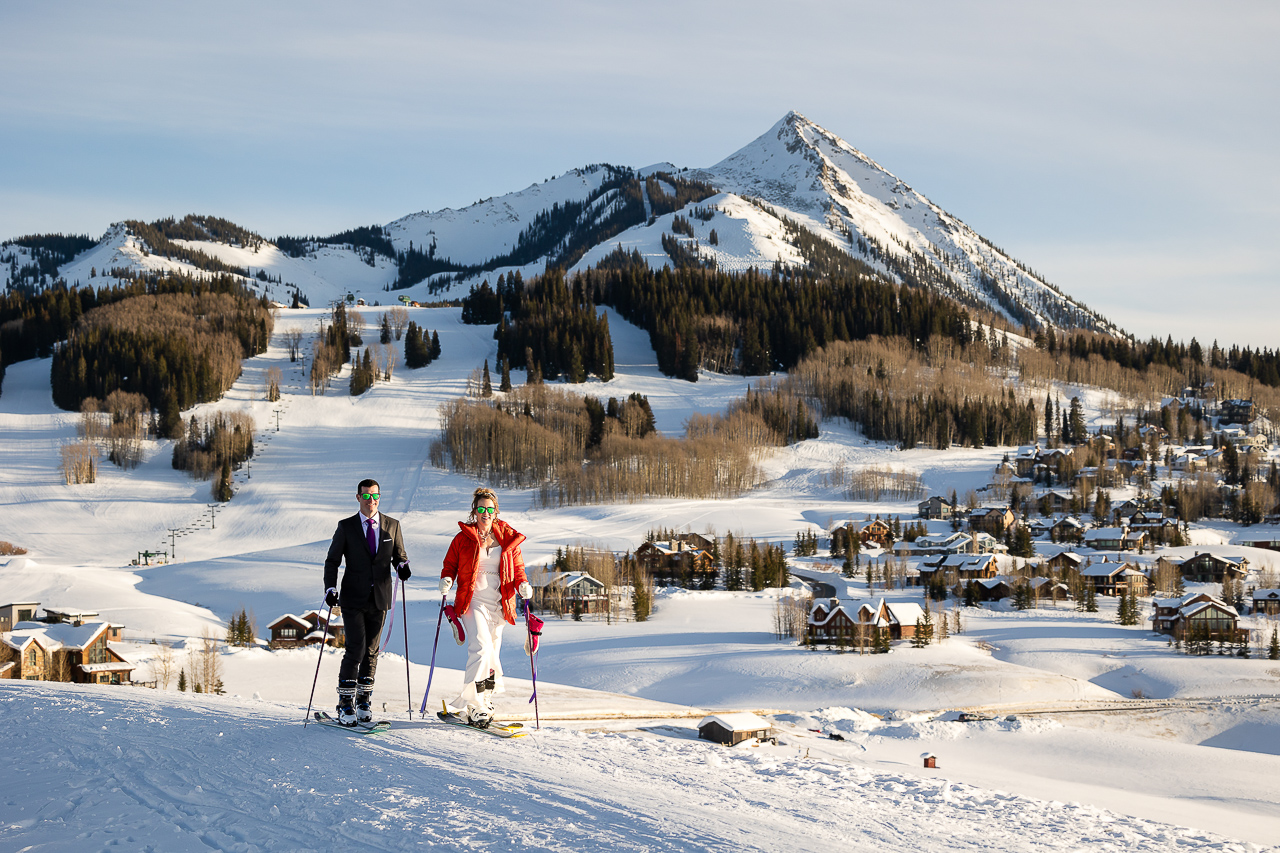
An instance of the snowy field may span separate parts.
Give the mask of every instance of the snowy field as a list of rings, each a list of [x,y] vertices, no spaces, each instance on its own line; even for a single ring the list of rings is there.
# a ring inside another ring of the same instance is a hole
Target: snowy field
[[[47,360],[12,365],[0,397],[0,539],[28,548],[27,556],[0,558],[0,600],[95,610],[127,629],[119,649],[149,681],[156,639],[182,646],[246,607],[259,624],[320,606],[322,558],[337,519],[355,512],[354,487],[366,475],[381,482],[384,512],[401,519],[415,575],[407,585],[408,664],[399,613],[380,670],[375,706],[384,703],[393,731],[370,739],[300,724],[318,662],[317,706],[332,707],[337,653],[235,649],[222,655],[227,696],[0,680],[0,711],[15,758],[0,783],[0,850],[280,850],[320,849],[573,850],[1260,850],[1280,842],[1280,665],[1272,661],[1182,657],[1149,631],[1116,625],[1113,605],[1088,615],[1065,606],[1016,613],[996,604],[964,612],[964,631],[940,644],[875,656],[804,650],[772,633],[776,593],[665,591],[647,623],[550,620],[539,660],[540,733],[512,743],[410,717],[425,688],[440,598],[435,588],[441,559],[476,483],[430,467],[426,452],[438,429],[440,404],[464,393],[468,374],[496,356],[491,327],[463,326],[456,309],[410,309],[414,321],[441,335],[442,359],[350,398],[344,372],[325,396],[313,397],[279,339],[287,328],[317,329],[321,311],[283,311],[269,352],[246,362],[243,376],[223,401],[196,410],[248,410],[260,429],[252,467],[236,473],[236,497],[212,516],[210,486],[171,469],[169,442],[154,443],[141,467],[125,473],[104,462],[95,485],[67,487],[58,472],[59,445],[74,438],[76,417],[50,403]],[[897,452],[868,442],[844,424],[827,423],[821,437],[762,459],[769,482],[749,495],[726,501],[657,500],[634,504],[536,510],[528,493],[499,491],[504,517],[527,536],[526,561],[539,566],[566,545],[634,549],[654,527],[740,533],[789,546],[797,533],[870,513],[914,515],[914,504],[851,504],[827,479],[834,466],[890,465],[921,473],[931,494],[982,486],[1007,449]],[[646,334],[611,315],[618,376],[567,388],[602,397],[647,394],[662,432],[677,436],[690,414],[719,411],[746,390],[745,378],[704,375],[695,386],[659,375]],[[766,713],[779,731],[779,745],[727,749],[695,739],[702,714],[736,709]],[[512,628],[503,654],[512,689],[498,700],[501,717],[530,719],[528,661]],[[464,653],[443,632],[429,705],[457,690]],[[834,582],[844,599],[872,596],[861,581],[839,580],[821,560],[803,560],[797,573]],[[283,368],[285,398],[267,404],[262,381],[271,366]],[[174,549],[169,565],[132,567],[138,552]],[[993,721],[956,722],[956,709],[984,709]],[[372,340],[382,309],[362,308]],[[1219,541],[1231,531],[1213,527],[1197,534]],[[937,770],[922,767],[925,752],[938,755]],[[888,593],[918,603],[918,591]],[[1249,552],[1255,568],[1272,555]]]

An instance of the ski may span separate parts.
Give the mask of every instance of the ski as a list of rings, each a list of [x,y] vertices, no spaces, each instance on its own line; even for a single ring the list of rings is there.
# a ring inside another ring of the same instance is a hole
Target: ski
[[[458,714],[447,710],[437,711],[437,718],[447,724],[469,729],[505,739],[517,738],[527,736],[528,732],[524,728],[522,724],[493,722],[487,727],[483,728],[470,724]]]
[[[314,721],[321,725],[342,730],[360,735],[372,735],[384,733],[390,729],[391,725],[389,721],[377,721],[369,723],[359,723],[355,726],[345,726],[326,712],[322,711],[315,711],[313,715]]]

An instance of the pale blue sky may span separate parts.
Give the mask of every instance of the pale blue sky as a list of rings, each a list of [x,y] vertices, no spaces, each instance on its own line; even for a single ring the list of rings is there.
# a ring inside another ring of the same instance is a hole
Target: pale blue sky
[[[792,108],[836,133],[1053,282],[1135,333],[1277,347],[1280,310],[1280,170],[1275,153],[1280,122],[1280,5],[1273,3],[788,2],[524,2],[514,3],[0,3],[0,238],[50,230],[100,235],[112,221],[200,212],[226,217],[265,235],[326,233],[498,195],[587,163],[711,165],[758,136]]]

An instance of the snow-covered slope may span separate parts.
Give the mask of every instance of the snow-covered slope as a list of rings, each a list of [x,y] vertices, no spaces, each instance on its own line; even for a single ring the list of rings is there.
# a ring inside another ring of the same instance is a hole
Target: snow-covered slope
[[[389,734],[362,738],[322,727],[299,725],[297,707],[252,700],[128,690],[89,690],[40,684],[0,686],[0,717],[13,760],[5,772],[0,848],[16,851],[151,850],[163,851],[440,850],[459,851],[796,851],[1004,851],[1257,851],[1257,845],[1065,799],[1009,793],[965,782],[944,768],[930,771],[867,757],[867,739],[837,744],[792,723],[779,726],[780,746],[727,748],[697,740],[691,721],[621,732],[558,725],[517,741],[503,741],[426,721],[397,721]],[[1053,727],[1020,726],[1002,739],[1028,743]],[[1159,760],[1143,762],[1149,774],[1178,770],[1168,750]],[[894,736],[911,755],[920,750],[917,728]],[[965,723],[935,723],[963,738]],[[987,733],[988,749],[1003,738]],[[845,720],[832,728],[854,733]]]
[[[303,365],[290,362],[282,338],[294,326],[313,336],[326,312],[282,309],[270,349],[251,359],[225,399],[189,411],[204,420],[215,410],[247,411],[259,424],[252,468],[235,472],[236,496],[210,519],[208,485],[171,468],[169,441],[149,442],[141,465],[126,472],[104,461],[95,484],[69,487],[58,476],[59,445],[75,438],[77,416],[52,406],[48,359],[11,365],[0,400],[0,537],[31,552],[0,559],[0,600],[93,610],[126,628],[119,649],[141,681],[157,678],[157,641],[173,643],[180,666],[205,630],[219,632],[241,607],[255,615],[259,633],[277,616],[319,606],[323,555],[336,520],[355,511],[352,485],[368,475],[380,479],[386,511],[402,520],[413,570],[382,662],[376,696],[396,725],[388,736],[362,740],[298,725],[318,666],[317,706],[332,707],[339,651],[224,649],[225,698],[103,686],[0,683],[0,718],[15,760],[0,786],[0,849],[296,850],[348,845],[393,851],[427,844],[463,850],[1037,850],[1114,849],[1251,851],[1280,837],[1280,795],[1262,782],[1280,772],[1274,692],[1274,661],[1181,656],[1144,628],[1118,626],[1110,600],[1095,615],[1064,607],[1018,612],[997,604],[964,615],[964,632],[923,650],[899,643],[888,656],[811,650],[773,633],[778,591],[662,591],[647,622],[548,618],[538,671],[543,734],[508,744],[403,715],[407,692],[419,702],[434,658],[431,706],[459,687],[465,652],[445,635],[433,653],[441,560],[476,482],[428,463],[443,403],[464,394],[468,375],[496,353],[492,327],[463,325],[458,308],[409,308],[414,321],[440,334],[443,355],[425,369],[403,369],[357,398],[347,394],[348,368],[325,395],[311,395]],[[538,508],[533,490],[500,490],[503,516],[525,535],[528,565],[545,566],[560,548],[582,545],[630,551],[657,527],[740,533],[773,543],[867,513],[911,514],[915,502],[855,503],[827,479],[833,470],[888,464],[918,472],[940,494],[984,484],[1007,448],[899,451],[869,443],[846,425],[827,423],[820,437],[767,455],[767,484],[733,500],[654,499],[627,504]],[[669,435],[694,413],[722,410],[745,389],[743,378],[703,374],[696,386],[660,375],[646,333],[612,316],[616,378],[563,388],[603,399],[643,392]],[[729,750],[696,741],[692,729],[702,711],[767,711],[783,745]],[[529,717],[531,686],[517,628],[510,628],[501,652],[511,689],[498,700],[502,715]],[[797,575],[825,576],[847,601],[887,595],[918,604],[919,587],[886,592],[838,577],[826,559],[792,560]],[[1186,707],[1003,720],[1009,712],[1130,704],[1135,687]],[[1000,706],[1001,720],[973,725],[935,716],[955,706]],[[177,548],[175,562],[131,566],[138,551]],[[284,375],[282,400],[266,402],[263,377],[274,366]],[[370,341],[383,309],[366,308],[363,330]],[[923,771],[923,751],[939,754],[939,771]],[[1274,553],[1250,551],[1251,564],[1262,570]]]

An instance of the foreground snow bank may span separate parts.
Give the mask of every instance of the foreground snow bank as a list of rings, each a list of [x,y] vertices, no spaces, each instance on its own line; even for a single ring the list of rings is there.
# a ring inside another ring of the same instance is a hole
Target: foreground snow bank
[[[82,688],[42,683],[0,685],[0,716],[14,761],[3,784],[0,848],[68,851],[121,845],[127,849],[273,851],[334,848],[405,850],[436,846],[452,850],[923,850],[1184,850],[1191,847],[1254,852],[1261,847],[1081,805],[1033,799],[905,772],[878,772],[843,760],[807,758],[796,745],[728,749],[695,740],[638,732],[592,732],[552,727],[522,741],[502,741],[428,722],[399,722],[383,737],[359,737],[321,727],[302,728],[297,707],[223,697],[164,694],[147,690]]]

